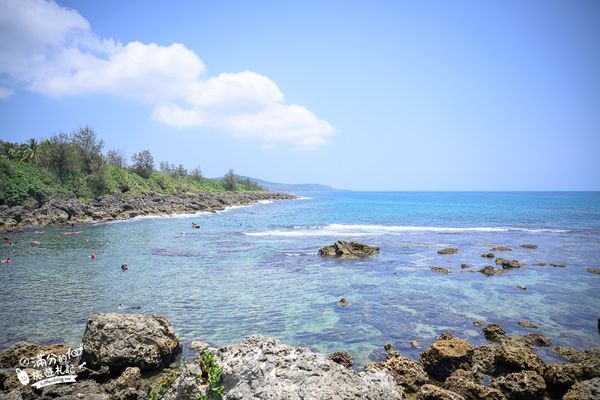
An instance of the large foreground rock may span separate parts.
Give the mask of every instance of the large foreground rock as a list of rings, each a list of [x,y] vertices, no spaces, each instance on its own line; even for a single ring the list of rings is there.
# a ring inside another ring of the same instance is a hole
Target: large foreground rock
[[[168,366],[182,349],[177,335],[172,328],[167,318],[159,315],[155,315],[102,313],[94,315],[88,321],[83,338],[84,351],[83,358],[92,369],[105,365],[109,366],[112,374],[118,373],[129,367],[138,367],[142,372]]]
[[[19,361],[23,358],[31,359],[40,354],[47,355],[51,354],[58,355],[66,354],[69,349],[63,344],[44,345],[23,341],[16,343],[6,350],[0,353],[0,368],[13,368],[22,367]]]
[[[222,348],[217,353],[218,362],[223,368],[222,376],[225,389],[226,399],[236,400],[249,399],[285,399],[289,400],[304,399],[403,399],[403,392],[395,383],[392,377],[386,371],[368,371],[356,373],[336,363],[325,356],[306,349],[285,345],[276,340],[256,335],[248,337],[239,343]]]
[[[379,253],[380,248],[361,243],[355,242],[337,241],[332,245],[323,247],[319,251],[320,255],[344,258],[355,258],[369,256]]]
[[[467,341],[443,333],[437,341],[432,344],[430,348],[425,351],[419,356],[426,372],[433,377],[440,380],[444,380],[453,372],[460,367],[469,363],[473,354],[473,348]]]

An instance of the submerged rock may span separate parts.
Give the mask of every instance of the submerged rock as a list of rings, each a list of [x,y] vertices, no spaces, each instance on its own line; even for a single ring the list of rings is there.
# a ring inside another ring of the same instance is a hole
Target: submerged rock
[[[504,246],[498,246],[491,249],[489,250],[494,251],[512,251],[512,249],[508,247]]]
[[[459,251],[458,249],[454,248],[444,248],[446,249],[441,249],[437,251],[438,254],[443,255],[457,254]]]
[[[543,398],[546,387],[544,378],[534,371],[520,371],[522,372],[511,373],[493,380],[492,386],[500,390],[510,400],[538,400]]]
[[[495,261],[496,264],[502,266],[502,268],[506,269],[510,269],[521,268],[522,264],[517,260],[509,260],[502,258],[497,258]]]
[[[490,265],[486,265],[481,269],[477,271],[480,272],[487,276],[492,276],[495,274],[496,270]]]
[[[546,336],[542,335],[538,333],[530,333],[518,338],[528,345],[536,347],[547,347],[551,346],[551,343],[550,339]]]
[[[439,338],[432,344],[430,348],[421,353],[420,360],[425,370],[434,378],[442,380],[447,378],[450,374],[463,365],[468,364],[473,353],[473,348],[467,341],[448,335]]]
[[[489,258],[494,258],[495,256],[495,254],[491,253],[485,253],[480,255],[482,256],[480,257]]]
[[[587,272],[596,274],[600,274],[600,268],[587,268]]]
[[[448,274],[450,273],[449,269],[441,267],[435,266],[431,266],[430,269],[433,272],[444,274]]]
[[[521,248],[530,249],[537,249],[538,247],[538,245],[532,244],[524,244],[520,245]]]
[[[537,329],[538,327],[539,326],[534,323],[526,320],[521,320],[517,321],[517,323],[519,326],[527,328]]]
[[[321,248],[318,253],[324,256],[329,256],[343,258],[354,258],[371,256],[380,252],[380,248],[361,243],[355,242],[337,241],[332,245]]]
[[[472,267],[468,264],[463,263],[462,265],[461,263],[461,269],[467,269]]]
[[[217,353],[218,364],[223,367],[222,376],[226,399],[287,399],[291,400],[310,399],[382,399],[403,399],[402,390],[396,385],[392,377],[385,371],[366,371],[358,373],[336,363],[322,355],[303,348],[288,346],[276,340],[256,335],[246,338],[242,342],[219,349]]]
[[[531,264],[535,266],[546,267],[555,267],[564,268],[567,266],[563,264],[548,263],[541,262],[537,263]]]
[[[497,324],[492,323],[487,325],[483,328],[484,337],[485,336],[487,340],[495,341],[499,341],[508,337],[508,336],[506,332],[501,326]]]
[[[169,365],[181,351],[181,346],[177,335],[172,328],[169,321],[166,317],[158,315],[126,314],[101,313],[93,316],[88,320],[83,338],[84,351],[83,358],[90,368],[98,368],[104,365],[110,366],[111,373],[118,373],[129,367],[137,367],[144,371],[153,370]]]

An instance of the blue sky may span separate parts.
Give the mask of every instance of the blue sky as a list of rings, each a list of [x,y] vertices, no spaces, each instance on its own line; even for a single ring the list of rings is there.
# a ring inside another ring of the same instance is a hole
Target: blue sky
[[[148,148],[156,159],[201,168],[207,176],[221,176],[229,167],[244,175],[291,183],[312,182],[359,190],[600,190],[600,3],[596,1],[388,1],[216,2],[76,1],[0,0],[0,138],[19,142],[89,125],[106,141],[106,149],[122,149],[127,155]]]

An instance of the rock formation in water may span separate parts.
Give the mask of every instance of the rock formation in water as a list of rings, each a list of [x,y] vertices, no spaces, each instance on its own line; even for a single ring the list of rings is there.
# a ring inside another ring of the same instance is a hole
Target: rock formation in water
[[[380,249],[379,247],[371,246],[366,244],[355,242],[337,241],[332,245],[321,248],[318,252],[321,255],[342,258],[356,258],[370,256],[379,253]]]
[[[454,248],[444,248],[446,249],[441,249],[437,251],[438,254],[443,255],[457,254],[459,251],[458,249]]]

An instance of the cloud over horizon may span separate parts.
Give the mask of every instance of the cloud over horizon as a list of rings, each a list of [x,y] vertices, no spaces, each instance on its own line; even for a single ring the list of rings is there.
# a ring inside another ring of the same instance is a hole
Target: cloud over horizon
[[[65,8],[53,2],[44,0],[0,0],[0,100],[9,98],[17,87],[22,87],[48,97],[58,98],[88,94],[107,94],[140,101],[152,107],[152,119],[177,128],[210,128],[237,138],[252,138],[262,140],[267,145],[290,144],[297,150],[312,150],[324,145],[334,132],[332,125],[301,105],[286,104],[284,96],[276,84],[266,76],[250,71],[223,73],[211,77],[207,76],[205,65],[198,55],[180,43],[163,46],[153,43],[130,42],[125,45],[111,39],[101,38],[94,34],[88,21],[75,10]]]

